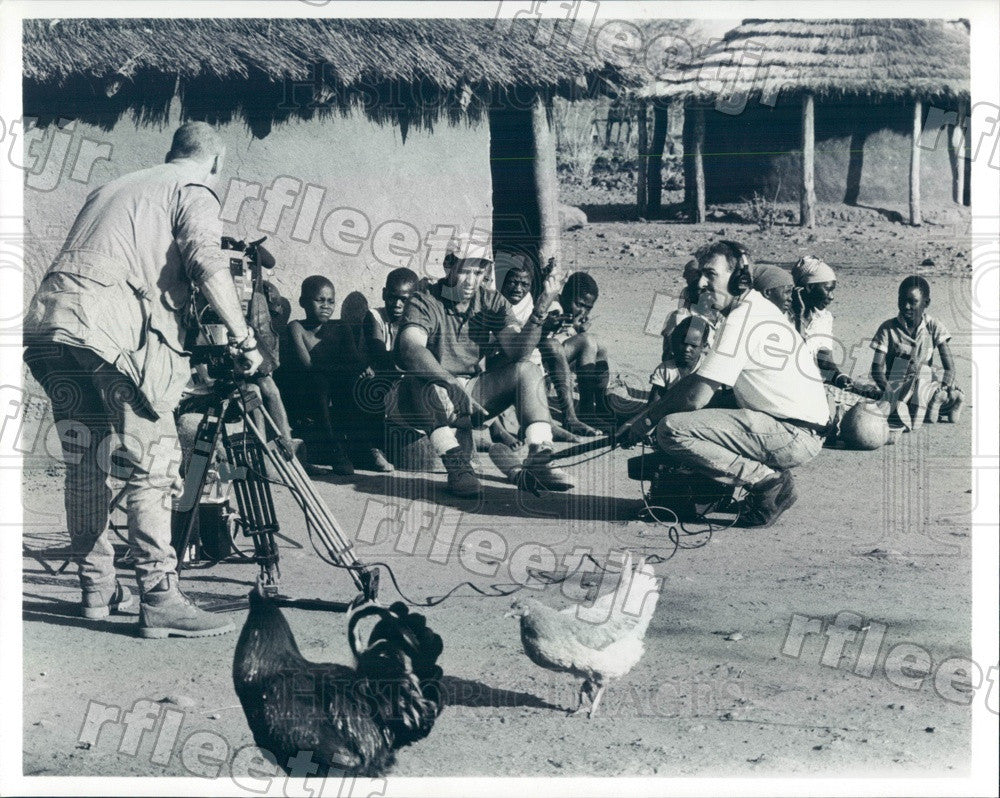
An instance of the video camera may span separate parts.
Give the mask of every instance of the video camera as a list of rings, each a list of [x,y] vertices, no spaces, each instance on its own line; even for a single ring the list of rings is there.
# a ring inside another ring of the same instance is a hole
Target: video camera
[[[191,352],[191,365],[205,365],[210,378],[235,382],[237,370],[236,358],[229,348],[228,331],[213,308],[196,292],[192,299],[192,310],[194,322],[189,328],[186,348]],[[259,290],[263,279],[262,272],[276,267],[276,259],[263,245],[266,236],[248,243],[229,236],[222,236],[220,244],[221,249],[242,254],[229,258],[229,268],[242,304],[244,315],[248,322],[249,307],[254,291]]]

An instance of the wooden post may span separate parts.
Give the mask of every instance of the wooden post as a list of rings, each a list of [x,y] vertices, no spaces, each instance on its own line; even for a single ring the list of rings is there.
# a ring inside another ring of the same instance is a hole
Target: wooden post
[[[647,115],[647,103],[643,98],[637,101],[638,110],[637,143],[637,212],[640,217],[645,216],[647,212],[647,162],[648,158]]]
[[[704,223],[706,218],[706,206],[705,183],[703,157],[705,134],[705,123],[704,110],[700,108],[695,111],[694,126],[694,151],[693,155],[695,184],[695,219],[697,223]]]
[[[909,185],[910,199],[909,204],[910,224],[914,226],[920,226],[922,222],[920,204],[920,142],[922,118],[922,103],[918,98],[914,103],[914,112],[911,142],[910,176]]]
[[[811,228],[815,227],[815,203],[816,205],[814,174],[815,113],[814,108],[814,96],[810,91],[803,94],[802,103],[802,167],[800,193],[800,225]]]
[[[654,101],[653,114],[654,120],[652,138],[649,150],[647,173],[647,211],[649,216],[657,215],[661,209],[662,201],[662,161],[669,120],[669,103],[659,102]]]
[[[683,111],[682,138],[682,164],[684,183],[684,197],[683,204],[686,211],[693,217],[696,205],[694,167],[693,155],[694,151],[693,112],[689,106],[685,105]]]
[[[949,152],[952,162],[953,174],[953,200],[958,204],[964,204],[965,185],[965,165],[966,151],[965,131],[967,123],[965,102],[960,102],[957,109],[958,124],[952,126],[949,143],[950,143]]]
[[[540,93],[535,99],[532,109],[532,131],[534,166],[534,179],[539,216],[538,264],[543,268],[550,257],[560,258],[560,229],[557,172],[555,140],[551,123],[550,100]]]

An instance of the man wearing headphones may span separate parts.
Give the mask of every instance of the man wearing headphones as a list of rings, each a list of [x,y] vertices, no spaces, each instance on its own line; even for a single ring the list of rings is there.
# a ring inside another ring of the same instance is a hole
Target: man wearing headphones
[[[615,435],[620,445],[630,446],[652,432],[659,448],[677,462],[722,483],[745,486],[747,494],[739,516],[744,526],[770,526],[797,498],[790,469],[812,460],[821,450],[829,421],[829,411],[821,375],[800,334],[775,305],[750,287],[750,261],[743,246],[723,240],[697,250],[699,305],[713,307],[722,317],[711,348],[696,371],[677,382],[660,400],[624,424]],[[705,408],[716,390],[731,386],[739,409]]]

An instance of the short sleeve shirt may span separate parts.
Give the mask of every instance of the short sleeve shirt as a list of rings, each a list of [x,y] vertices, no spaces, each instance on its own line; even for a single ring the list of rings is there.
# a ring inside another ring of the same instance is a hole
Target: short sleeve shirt
[[[442,280],[413,294],[407,304],[400,326],[400,331],[410,326],[420,327],[428,334],[427,347],[445,370],[455,376],[472,376],[478,373],[480,360],[490,352],[491,340],[502,330],[510,326],[521,328],[509,302],[499,293],[481,286],[465,311],[459,313],[455,303],[441,296]]]
[[[950,333],[940,321],[925,313],[918,328],[911,334],[903,320],[898,316],[882,323],[876,332],[871,342],[871,349],[886,354],[886,373],[891,376],[932,367],[934,353],[940,345],[949,341],[951,337]]]
[[[650,377],[650,384],[655,387],[666,388],[677,382],[683,377],[698,370],[701,363],[701,359],[690,369],[677,365],[672,358],[660,363],[653,372]]]
[[[819,371],[812,354],[793,325],[776,306],[755,290],[751,290],[731,311],[718,328],[711,348],[704,356],[698,368],[698,375],[732,388],[739,407],[764,412],[777,418],[798,420],[825,425],[829,419],[829,408]]]

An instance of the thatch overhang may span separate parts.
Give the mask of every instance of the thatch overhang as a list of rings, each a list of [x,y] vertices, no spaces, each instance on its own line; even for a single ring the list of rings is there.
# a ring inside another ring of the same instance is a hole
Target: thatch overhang
[[[541,21],[418,19],[38,19],[25,21],[23,35],[23,78],[26,115],[80,118],[108,127],[129,110],[140,119],[163,120],[175,94],[181,96],[183,116],[221,123],[242,115],[256,135],[266,134],[272,123],[293,116],[346,112],[359,106],[374,120],[430,126],[440,118],[478,117],[496,103],[531,103],[536,92],[572,97],[613,94],[640,81],[637,69],[608,61],[570,23]]]
[[[732,106],[751,100],[771,105],[809,92],[822,99],[852,98],[879,101],[886,99],[953,102],[969,100],[970,67],[969,26],[966,20],[920,19],[748,19],[686,63],[676,64],[638,92],[641,96],[684,101],[687,105]]]

